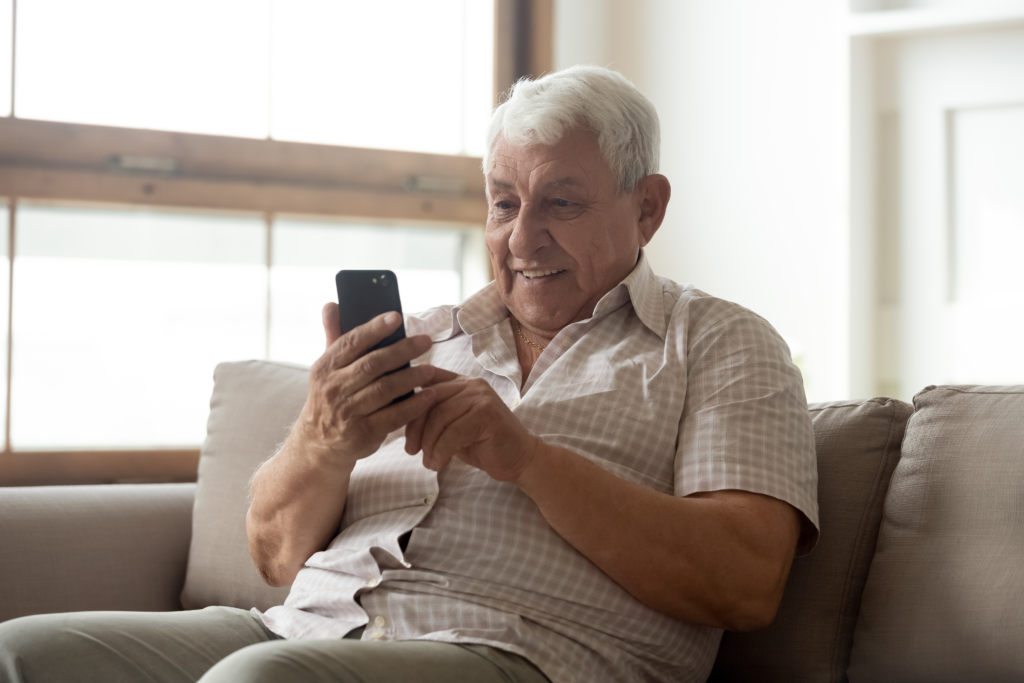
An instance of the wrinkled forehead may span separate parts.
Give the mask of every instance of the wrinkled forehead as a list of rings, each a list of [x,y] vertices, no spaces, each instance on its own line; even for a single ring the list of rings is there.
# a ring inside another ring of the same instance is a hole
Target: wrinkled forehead
[[[611,176],[612,172],[599,147],[596,136],[588,130],[577,130],[565,135],[553,144],[530,142],[520,144],[498,137],[488,158],[489,166],[485,173],[487,189],[509,189],[522,180],[524,173],[531,175],[531,182],[538,179],[546,187],[567,188],[590,182],[600,182],[605,175]]]

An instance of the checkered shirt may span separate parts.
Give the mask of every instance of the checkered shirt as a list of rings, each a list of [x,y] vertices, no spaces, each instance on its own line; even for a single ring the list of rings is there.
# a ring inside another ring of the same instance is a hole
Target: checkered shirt
[[[598,302],[591,318],[565,326],[543,351],[523,386],[509,314],[492,283],[459,306],[437,308],[407,319],[409,334],[429,334],[435,343],[420,360],[468,377],[484,377],[526,428],[550,444],[568,448],[617,476],[674,496],[726,489],[747,490],[787,501],[805,515],[799,552],[808,552],[817,540],[817,477],[813,435],[800,375],[783,340],[766,321],[742,307],[654,275],[643,255],[631,274]],[[365,624],[364,639],[434,641],[485,644],[527,657],[555,683],[611,681],[705,681],[715,657],[722,631],[672,619],[640,603],[556,533],[525,493],[455,459],[439,474],[421,467],[421,456],[406,455],[402,431],[391,434],[376,454],[360,461],[353,472],[339,535],[300,570],[285,604],[261,615],[268,628],[286,638],[338,638]],[[412,531],[404,552],[399,538]]]

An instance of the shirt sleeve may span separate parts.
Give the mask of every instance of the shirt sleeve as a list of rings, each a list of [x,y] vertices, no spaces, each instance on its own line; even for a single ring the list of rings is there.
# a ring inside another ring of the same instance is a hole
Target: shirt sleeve
[[[749,491],[785,501],[802,513],[802,526],[797,555],[810,553],[818,539],[817,471],[814,437],[799,369],[793,364],[787,344],[768,322],[740,306],[709,297],[688,302],[677,323],[685,326],[685,352],[686,394],[675,461],[675,494],[682,497],[693,493],[732,489]]]

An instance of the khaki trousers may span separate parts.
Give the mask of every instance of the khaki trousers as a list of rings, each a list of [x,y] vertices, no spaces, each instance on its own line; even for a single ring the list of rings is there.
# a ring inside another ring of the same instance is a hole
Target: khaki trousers
[[[483,645],[464,645],[418,641],[362,642],[356,632],[342,640],[283,640],[265,628],[259,618],[247,611],[224,607],[211,607],[201,610],[170,613],[121,612],[87,612],[31,616],[0,623],[0,683],[110,683],[115,682],[176,683],[311,682],[360,683],[550,683],[526,658]]]

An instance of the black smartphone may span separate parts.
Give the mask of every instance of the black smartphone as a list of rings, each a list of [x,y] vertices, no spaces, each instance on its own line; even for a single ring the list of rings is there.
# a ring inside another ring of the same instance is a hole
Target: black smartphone
[[[397,279],[394,273],[388,270],[341,270],[336,275],[341,330],[343,334],[385,312],[395,311],[402,315],[402,309]],[[370,351],[385,347],[406,337],[404,319],[397,330],[374,346]],[[413,391],[392,401],[397,402],[413,395]],[[392,372],[410,367],[409,362]]]

